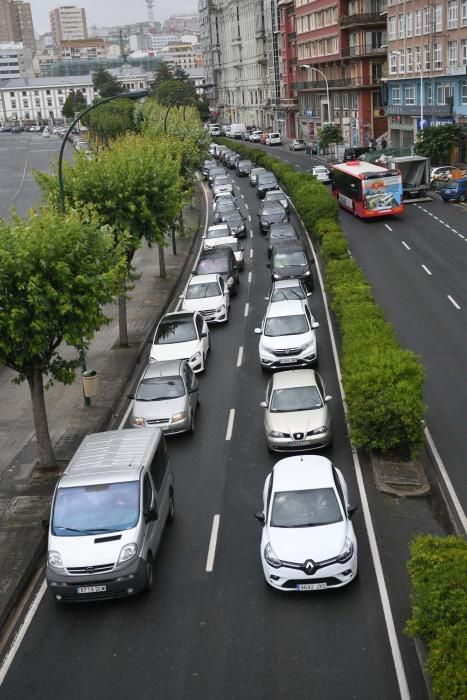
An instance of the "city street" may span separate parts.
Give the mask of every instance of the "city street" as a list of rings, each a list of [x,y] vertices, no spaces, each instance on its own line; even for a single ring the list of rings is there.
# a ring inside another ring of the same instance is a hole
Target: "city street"
[[[350,488],[350,501],[360,506],[354,520],[359,547],[359,578],[346,589],[301,595],[275,592],[264,583],[259,554],[260,526],[252,514],[260,509],[263,480],[277,459],[268,453],[264,437],[262,401],[268,377],[261,372],[254,328],[261,323],[270,283],[265,242],[257,227],[258,198],[246,179],[235,179],[239,204],[247,219],[249,235],[244,241],[246,265],[227,325],[211,329],[212,348],[205,376],[200,376],[200,405],[195,436],[171,437],[169,445],[176,485],[176,522],[164,538],[156,562],[156,585],[153,593],[131,600],[59,608],[47,594],[37,599],[39,605],[1,686],[2,700],[24,697],[47,698],[56,693],[71,699],[87,695],[97,698],[153,697],[154,692],[164,698],[269,698],[294,697],[359,699],[408,697],[425,700],[426,691],[412,643],[402,632],[408,613],[408,590],[405,566],[408,540],[415,532],[445,532],[433,513],[432,499],[405,500],[389,499],[376,492],[368,468],[363,476],[371,514],[377,524],[377,541],[383,569],[372,555],[345,425],[323,302],[316,279],[311,309],[318,321],[319,369],[334,399],[331,403],[334,442],[325,453],[343,470]],[[392,642],[403,658],[396,672],[387,628],[392,614],[382,605],[377,576],[385,578],[397,636]],[[206,570],[215,514],[220,522],[212,572]],[[114,427],[124,424],[128,405],[125,401]],[[401,695],[397,679],[410,689]]]

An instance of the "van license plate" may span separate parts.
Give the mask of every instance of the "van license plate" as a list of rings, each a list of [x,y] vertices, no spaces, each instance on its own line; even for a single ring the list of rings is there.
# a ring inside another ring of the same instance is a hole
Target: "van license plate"
[[[301,584],[297,585],[297,590],[300,591],[305,591],[320,590],[325,589],[327,588],[327,584],[323,582],[321,583],[317,583]]]
[[[94,586],[78,587],[77,589],[77,593],[79,594],[96,593],[106,592],[106,589],[107,590],[105,585],[101,585],[99,586]]]

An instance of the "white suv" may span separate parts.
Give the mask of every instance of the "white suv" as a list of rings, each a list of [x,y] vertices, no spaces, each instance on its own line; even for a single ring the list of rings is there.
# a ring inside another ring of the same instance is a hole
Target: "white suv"
[[[317,362],[318,354],[315,330],[320,325],[314,319],[306,302],[301,300],[288,300],[270,304],[265,315],[261,328],[255,328],[255,333],[260,334],[259,349],[259,356],[262,369],[277,369],[285,367],[307,367]]]
[[[281,137],[280,133],[276,132],[271,132],[266,139],[266,145],[272,146],[275,145],[281,145],[282,143]]]

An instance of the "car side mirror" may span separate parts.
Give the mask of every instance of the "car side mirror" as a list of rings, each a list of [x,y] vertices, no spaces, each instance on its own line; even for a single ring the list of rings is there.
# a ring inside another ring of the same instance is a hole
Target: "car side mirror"
[[[319,328],[319,322],[316,322],[316,321],[312,323],[312,328],[314,329]]]
[[[254,516],[263,526],[265,523],[265,516],[263,512],[258,512],[254,514]]]
[[[146,523],[153,521],[155,521],[158,519],[158,515],[157,508],[154,506],[144,511],[144,518]]]
[[[132,392],[131,394],[128,394],[127,397],[128,399],[132,400],[136,397],[135,396]]]
[[[264,401],[263,401],[259,403],[260,407],[265,408],[267,408],[267,403]]]
[[[324,399],[324,400],[326,403],[332,400],[332,395],[326,395]]]
[[[351,520],[355,512],[357,511],[358,507],[359,506],[349,506],[347,509],[347,513],[349,520]]]
[[[308,297],[312,296],[312,292],[307,292],[306,295]]]
[[[261,334],[261,328],[255,328],[254,331],[255,334]]]

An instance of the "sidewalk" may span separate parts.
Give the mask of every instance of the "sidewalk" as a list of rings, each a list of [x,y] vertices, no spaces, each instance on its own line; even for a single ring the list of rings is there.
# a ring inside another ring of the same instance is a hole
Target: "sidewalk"
[[[204,204],[198,187],[194,207],[186,207],[184,211],[186,238],[177,240],[177,256],[173,256],[171,244],[165,248],[166,278],[159,278],[158,248],[149,249],[145,244],[135,255],[134,266],[139,276],[127,302],[128,331],[130,347],[119,348],[118,317],[118,305],[108,305],[106,315],[112,318],[112,322],[99,331],[93,341],[86,359],[88,369],[97,370],[97,395],[88,408],[84,406],[80,376],[71,386],[56,384],[46,392],[46,404],[50,432],[60,467],[65,468],[85,434],[106,430],[124,395],[129,389],[127,385],[139,360],[144,365],[148,356],[148,344],[156,322],[164,312],[175,290],[180,275],[189,261],[202,218]],[[37,453],[29,389],[26,382],[20,385],[10,383],[15,373],[4,367],[0,367],[0,538],[0,629],[15,605],[45,550],[46,536],[41,524],[41,516],[47,514],[57,475],[43,475],[35,468]]]

